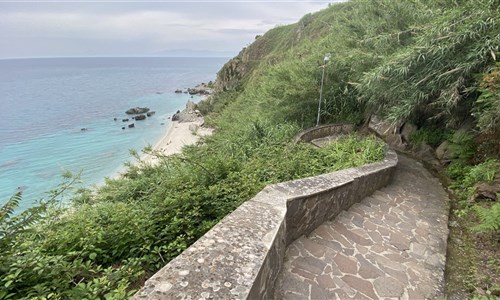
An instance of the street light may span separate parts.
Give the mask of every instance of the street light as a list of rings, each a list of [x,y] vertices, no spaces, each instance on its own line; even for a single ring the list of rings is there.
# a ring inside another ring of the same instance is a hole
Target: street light
[[[322,96],[323,88],[324,77],[326,64],[331,57],[331,53],[326,53],[324,57],[324,62],[322,66],[323,70],[322,71],[321,85],[320,92],[320,96],[318,106],[317,122],[316,126],[319,126],[320,117],[321,107]]]

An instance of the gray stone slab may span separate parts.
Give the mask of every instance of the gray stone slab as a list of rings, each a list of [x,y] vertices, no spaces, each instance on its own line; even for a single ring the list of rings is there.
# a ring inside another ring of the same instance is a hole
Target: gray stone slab
[[[172,261],[164,268],[147,281],[144,288],[136,295],[134,299],[197,299],[216,294],[218,299],[244,299],[249,295],[254,284],[262,270],[265,261],[274,242],[268,240],[268,236],[281,238],[276,232],[281,228],[283,218],[282,211],[274,210],[272,206],[256,202],[247,202],[241,206],[233,213],[228,216],[188,249],[183,254]],[[280,243],[283,248],[277,251],[284,251],[284,243]],[[277,265],[275,271],[280,270]]]
[[[392,299],[417,297],[423,299],[440,299],[444,297],[444,273],[447,237],[448,197],[441,185],[419,162],[401,156],[391,185],[376,192],[340,215],[333,221],[324,223],[307,236],[300,237],[299,242],[292,243],[289,247],[294,249],[296,253],[301,253],[301,263],[307,263],[308,252],[303,249],[309,240],[314,241],[314,253],[325,255],[321,258],[327,265],[331,264],[334,269],[326,278],[323,270],[315,272],[311,270],[307,279],[298,274],[293,275],[295,279],[307,284],[309,281],[311,289],[317,284],[327,292],[336,294],[333,298],[375,299],[384,298]],[[284,268],[280,275],[280,282],[291,275],[289,260],[290,251],[286,252]],[[283,299],[278,296],[286,292],[286,287],[281,286],[276,299]],[[372,167],[366,167],[365,171],[369,173]],[[350,251],[351,257],[344,254]]]

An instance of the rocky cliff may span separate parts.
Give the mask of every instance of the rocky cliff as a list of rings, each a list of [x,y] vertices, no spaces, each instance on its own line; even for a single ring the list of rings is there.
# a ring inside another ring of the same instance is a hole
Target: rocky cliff
[[[294,24],[283,26],[279,26],[270,30],[263,35],[257,35],[252,43],[241,50],[237,56],[229,60],[221,69],[218,73],[215,89],[218,93],[220,91],[235,90],[242,87],[246,81],[250,79],[257,68],[261,63],[274,64],[283,59],[283,53],[290,48],[298,44],[305,38],[312,40],[323,36],[326,32],[311,25],[312,15],[308,14]],[[324,14],[323,11],[315,14],[320,15]]]

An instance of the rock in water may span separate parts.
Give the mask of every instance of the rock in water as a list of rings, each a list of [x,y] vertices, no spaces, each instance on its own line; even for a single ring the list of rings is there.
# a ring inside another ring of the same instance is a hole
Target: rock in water
[[[134,107],[136,108],[131,108],[126,111],[126,114],[142,114],[147,113],[150,109],[147,107]]]
[[[142,120],[146,119],[146,115],[142,114],[138,114],[140,115],[135,116],[135,120],[139,121],[137,120]]]
[[[191,95],[209,95],[212,93],[212,89],[207,84],[203,83],[202,83],[192,88],[188,88],[187,92]]]
[[[135,126],[135,124],[133,123],[131,124],[130,125],[129,123],[128,128],[134,128]]]
[[[147,117],[150,117],[154,115],[155,113],[155,111],[149,111],[151,112],[147,112],[146,116],[147,114]]]

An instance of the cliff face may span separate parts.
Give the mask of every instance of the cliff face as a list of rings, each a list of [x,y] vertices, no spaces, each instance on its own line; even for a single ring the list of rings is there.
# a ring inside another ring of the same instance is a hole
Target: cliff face
[[[235,90],[249,77],[259,63],[263,61],[264,59],[273,49],[268,46],[271,44],[269,37],[265,36],[257,36],[255,41],[247,47],[242,49],[238,55],[227,62],[217,74],[216,90],[219,91]]]
[[[263,36],[256,36],[255,40],[248,46],[242,49],[238,55],[227,62],[217,74],[216,89],[217,92],[230,90],[234,90],[243,86],[245,82],[251,78],[253,74],[261,64],[274,64],[280,61],[284,58],[283,54],[292,48],[299,46],[304,40],[313,41],[318,40],[331,33],[329,23],[333,21],[334,16],[329,8],[312,14],[308,14],[301,18],[297,23],[284,26],[279,26],[267,31]]]
[[[216,87],[216,91],[221,91],[234,90],[239,88],[249,79],[260,64],[265,63],[272,64],[282,59],[283,52],[297,44],[303,36],[305,26],[305,17],[297,23],[285,26],[280,26],[270,30],[262,36],[256,36],[255,41],[248,46],[242,49],[238,55],[227,62],[217,74]]]
[[[217,74],[217,79],[215,85],[215,90],[219,92],[222,91],[232,90],[236,89],[241,79],[246,73],[247,68],[246,68],[244,63],[241,58],[241,51],[239,55],[231,59],[226,63],[224,65],[221,70]]]

